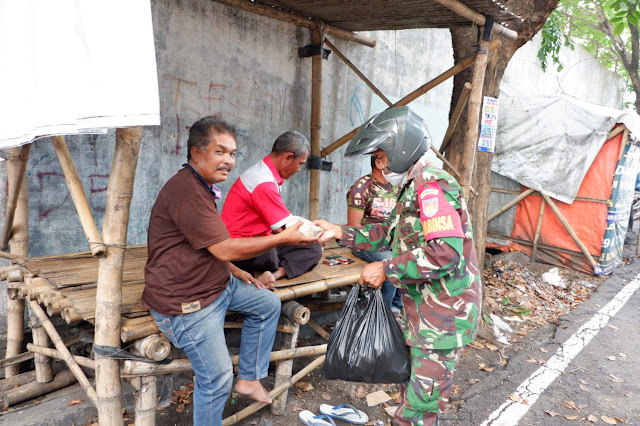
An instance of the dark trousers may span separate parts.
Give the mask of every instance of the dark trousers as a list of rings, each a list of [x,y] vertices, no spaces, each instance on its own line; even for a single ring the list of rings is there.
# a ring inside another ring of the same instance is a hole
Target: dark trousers
[[[306,246],[283,246],[271,249],[261,255],[251,259],[233,262],[237,267],[251,273],[268,271],[273,272],[277,270],[280,266],[283,267],[287,278],[292,279],[312,270],[318,263],[322,255],[322,247],[320,243]]]

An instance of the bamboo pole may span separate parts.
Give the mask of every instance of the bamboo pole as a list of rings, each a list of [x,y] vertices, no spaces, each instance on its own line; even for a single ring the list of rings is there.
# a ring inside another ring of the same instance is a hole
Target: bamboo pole
[[[423,85],[392,105],[392,107],[407,105],[448,79],[472,65],[477,55],[473,55],[463,59],[457,64]],[[325,157],[353,138],[360,128],[359,126],[326,147],[321,152],[321,156]],[[501,46],[501,42],[496,39],[489,44],[489,52]]]
[[[619,125],[610,131],[606,139],[607,141],[609,140],[618,134],[622,132],[626,129],[627,129],[625,125]]]
[[[7,205],[5,213],[5,220],[0,241],[0,249],[5,250],[8,248],[13,226],[14,219],[17,207],[19,195],[22,190],[25,179],[26,171],[26,166],[31,148],[31,144],[26,144],[19,148],[12,148],[10,151],[10,157],[9,161],[12,166],[8,171],[8,192]]]
[[[36,353],[34,361],[36,373],[36,381],[39,383],[46,383],[52,381],[54,377],[52,366],[51,358],[40,353]],[[29,312],[29,322],[32,332],[33,345],[48,348],[52,344],[46,332],[42,326],[38,318],[31,309]]]
[[[546,201],[542,199],[535,233],[533,243],[533,247],[531,257],[531,261],[534,262],[536,261],[538,246],[542,224],[545,209]]]
[[[465,142],[460,171],[461,176],[460,183],[467,201],[470,200],[470,190],[475,164],[475,158],[477,150],[479,127],[481,109],[484,78],[486,69],[489,46],[489,42],[481,39],[478,53],[475,57],[472,80],[471,84],[472,88],[470,93],[465,136]],[[484,26],[482,31],[484,33]]]
[[[334,288],[357,283],[360,277],[360,272],[338,277],[289,287],[276,289],[274,293],[279,297],[281,301],[290,300],[307,295],[320,292]]]
[[[372,82],[351,62],[347,58],[326,38],[324,38],[324,43],[351,69],[360,77],[362,81],[366,84],[389,106],[393,105]]]
[[[327,356],[323,355],[314,360],[314,361],[294,375],[286,382],[269,392],[268,396],[272,398],[272,399],[289,388],[296,382],[322,364]],[[223,420],[222,425],[226,426],[234,424],[251,414],[252,414],[268,404],[256,402],[235,414]]]
[[[309,320],[307,323],[308,327],[309,326],[319,335],[325,340],[328,341],[330,337],[330,333],[329,333],[323,329],[320,325],[313,320]]]
[[[10,187],[14,186],[20,189],[17,196],[12,224],[10,253],[24,258],[28,257],[29,236],[28,231],[28,186],[27,181],[24,177],[24,172],[30,148],[30,144],[22,148],[9,148],[10,158],[7,165],[8,182]],[[24,335],[25,300],[11,297],[7,301],[7,340],[5,358],[9,358],[21,354]],[[5,368],[5,377],[11,377],[20,373],[19,364]],[[8,216],[5,220],[5,226],[8,221]],[[19,177],[23,177],[21,183]],[[15,293],[13,289],[8,291]]]
[[[153,364],[131,360],[124,360],[121,372],[123,377],[142,376],[152,374],[162,375],[192,370],[190,361],[186,358],[173,360],[168,364]],[[289,359],[325,354],[327,349],[327,344],[311,346],[271,352],[269,360],[271,362]],[[238,365],[239,361],[239,355],[231,355],[231,361],[233,365]]]
[[[458,179],[459,179],[460,175],[460,174],[456,168],[432,145],[429,146],[434,153],[444,164],[448,166],[450,170],[452,175]],[[471,186],[471,191],[475,194],[477,194],[477,192]]]
[[[120,337],[122,342],[124,343],[132,341],[149,336],[150,335],[160,333],[154,320],[152,318],[151,321],[135,324],[124,326],[121,327]]]
[[[55,148],[59,161],[61,165],[70,194],[79,217],[80,222],[89,243],[90,248],[93,255],[98,258],[106,255],[106,248],[103,243],[98,230],[85,195],[84,190],[71,156],[67,145],[63,136],[52,136],[52,142]]]
[[[534,189],[528,189],[519,195],[507,203],[499,209],[491,214],[487,219],[487,223],[492,220],[509,209],[523,199],[534,192]]]
[[[468,19],[478,26],[484,26],[486,22],[486,16],[483,15],[475,11],[464,4],[456,0],[434,0],[438,3],[446,7],[464,18]],[[507,28],[497,23],[493,23],[493,32],[502,36],[510,40],[516,40],[519,34],[515,31]]]
[[[40,354],[44,355],[48,357],[55,358],[66,362],[66,358],[57,350],[52,348],[40,346],[33,344],[27,344],[27,349],[34,354]],[[95,370],[95,361],[89,358],[73,355],[73,358],[78,365],[85,367],[90,368]]]
[[[293,359],[288,359],[279,362],[276,368],[274,384],[274,388],[278,387],[289,380],[292,374],[293,364]],[[296,324],[286,317],[282,317],[284,325],[294,325],[294,332],[291,334],[282,334],[281,347],[285,349],[295,349],[296,343],[298,338],[299,324]],[[273,415],[284,415],[288,393],[286,390],[272,399],[270,410]]]
[[[281,310],[282,314],[287,318],[293,323],[302,325],[307,323],[310,319],[310,312],[309,308],[301,305],[297,302],[293,301],[288,302],[283,304]]]
[[[22,256],[5,252],[4,251],[0,251],[0,258],[9,259],[9,260],[18,259],[22,258]]]
[[[136,341],[134,344],[134,349],[140,354],[152,360],[161,361],[167,358],[171,352],[171,344],[165,336],[160,334],[155,334]]]
[[[77,379],[94,405],[97,405],[97,396],[95,391],[83,372],[78,365],[60,337],[55,328],[40,306],[34,301],[30,301],[29,304],[31,309],[37,317],[53,342],[55,347]]]
[[[299,16],[275,8],[244,0],[215,0],[221,3],[229,5],[244,10],[277,19],[311,29],[316,29],[318,26],[317,21]],[[376,46],[376,41],[368,37],[362,36],[352,32],[329,25],[325,25],[323,29],[325,33],[330,35],[357,43],[372,48]]]
[[[465,82],[461,93],[459,97],[450,120],[449,125],[446,132],[440,147],[439,152],[443,155],[456,127],[460,117],[467,103],[472,86],[469,82]]]
[[[27,372],[23,373],[7,378],[0,380],[0,392],[17,387],[22,386],[28,383],[35,382],[36,374],[34,370]],[[33,358],[34,354],[27,352]]]
[[[290,334],[295,332],[295,327],[290,325],[278,325],[276,330],[279,332],[283,333]],[[225,322],[224,324],[224,328],[227,329],[242,329],[243,323],[241,322]]]
[[[321,143],[322,103],[322,55],[314,55],[312,58],[312,77],[311,100],[310,139],[310,156],[320,156],[322,148]],[[310,169],[309,208],[309,219],[314,220],[319,219],[320,181],[320,175],[321,169]],[[322,35],[319,29],[315,29],[311,31],[312,33],[312,44],[322,43]]]
[[[1,396],[2,404],[5,409],[11,406],[14,406],[22,402],[50,393],[68,386],[76,382],[78,380],[70,370],[64,370],[55,375],[53,381],[45,383],[32,382],[14,389],[3,390]]]
[[[130,204],[132,196],[138,155],[142,133],[142,127],[116,129],[116,143],[107,192],[107,201],[103,229],[103,240],[108,249],[106,255],[99,260],[99,265],[96,295],[95,334],[95,344],[116,348],[120,348],[120,330],[123,263],[129,217]],[[118,360],[100,356],[96,361],[96,383],[98,416],[101,426],[122,425],[122,392]]]
[[[558,208],[554,201],[546,194],[542,193],[543,198],[551,208],[555,214],[558,219],[562,224],[589,262],[591,266],[595,269],[597,265],[582,242],[577,236]]]
[[[156,423],[156,411],[158,402],[157,397],[157,376],[152,375],[150,376],[137,377],[130,382],[136,388],[135,419],[135,426],[154,426]]]

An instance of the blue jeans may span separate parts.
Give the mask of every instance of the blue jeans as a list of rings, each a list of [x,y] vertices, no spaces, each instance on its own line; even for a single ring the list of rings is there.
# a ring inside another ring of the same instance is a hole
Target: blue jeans
[[[381,288],[381,291],[384,299],[390,308],[395,307],[402,310],[402,302],[401,297],[396,288],[389,280],[385,280]],[[370,263],[388,259],[392,257],[392,251],[378,252],[359,251],[353,250],[353,254],[363,260]]]
[[[231,276],[230,283],[215,301],[199,311],[187,314],[168,316],[152,310],[150,312],[162,333],[177,347],[183,349],[191,363],[195,375],[194,404],[194,425],[221,425],[223,412],[226,400],[230,394],[233,380],[233,370],[226,344],[223,326],[227,310],[245,315],[241,333],[241,344],[237,378],[247,380],[257,380],[267,376],[270,354],[274,341],[282,303],[273,292],[264,289],[260,290]]]

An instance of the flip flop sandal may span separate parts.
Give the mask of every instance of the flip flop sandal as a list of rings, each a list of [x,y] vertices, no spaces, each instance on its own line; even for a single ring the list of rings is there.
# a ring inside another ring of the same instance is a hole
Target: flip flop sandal
[[[322,404],[320,407],[320,412],[325,415],[348,422],[354,424],[366,424],[369,420],[367,415],[353,406],[348,404],[342,404],[335,406],[331,406],[327,404]]]
[[[335,423],[331,417],[323,414],[317,416],[309,410],[304,410],[299,413],[299,418],[305,425],[310,426],[336,426]],[[327,419],[328,421],[322,420]]]

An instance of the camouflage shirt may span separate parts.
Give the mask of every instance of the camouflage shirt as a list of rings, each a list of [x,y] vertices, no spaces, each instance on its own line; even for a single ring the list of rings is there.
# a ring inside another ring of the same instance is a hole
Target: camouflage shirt
[[[393,257],[383,262],[387,278],[401,290],[406,318],[405,340],[408,345],[432,349],[444,349],[460,347],[473,341],[477,329],[481,305],[481,290],[471,224],[461,187],[447,172],[430,165],[425,154],[409,172],[409,180],[400,192],[395,209],[386,222],[368,225],[361,229],[344,226],[341,244],[358,250],[375,251],[393,250]]]
[[[388,219],[389,216],[395,207],[399,188],[388,183],[377,182],[371,173],[357,180],[352,186],[347,194],[347,208],[365,212],[361,224],[380,223]]]

